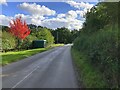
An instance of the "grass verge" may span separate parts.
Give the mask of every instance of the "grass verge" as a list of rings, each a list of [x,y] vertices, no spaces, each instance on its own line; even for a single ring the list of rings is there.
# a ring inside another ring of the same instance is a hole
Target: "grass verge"
[[[64,46],[64,44],[54,44],[50,47],[53,47]]]
[[[4,66],[5,65],[10,64],[10,63],[18,61],[24,58],[26,58],[33,55],[41,52],[46,51],[54,47],[61,46],[65,45],[63,44],[57,44],[59,45],[55,44],[57,45],[53,44],[51,47],[43,48],[34,49],[21,51],[14,51],[12,52],[0,53],[1,57],[2,55],[2,60],[0,60],[0,65]]]
[[[78,75],[78,80],[80,80],[80,84],[82,81],[83,88],[106,88],[107,86],[107,85],[103,77],[102,78],[102,73],[99,72],[99,71],[92,67],[92,66],[88,61],[86,56],[81,53],[77,50],[76,51],[73,47],[71,50],[71,51],[73,59],[73,61],[77,69]]]

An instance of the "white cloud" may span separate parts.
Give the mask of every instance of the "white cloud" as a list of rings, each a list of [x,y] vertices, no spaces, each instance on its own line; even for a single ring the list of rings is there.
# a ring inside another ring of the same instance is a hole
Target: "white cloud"
[[[56,18],[48,19],[44,20],[41,24],[42,26],[46,26],[46,27],[54,29],[62,27],[65,27],[72,30],[75,29],[77,29],[78,30],[82,28],[82,23],[85,22],[74,18],[64,18],[58,17]],[[58,16],[59,16],[59,15],[58,14]]]
[[[57,18],[73,18],[73,19],[77,18],[77,15],[76,11],[71,10],[69,11],[65,14],[62,13],[57,15]]]
[[[71,10],[67,12],[68,13],[62,14],[62,13],[57,15],[57,17],[53,19],[50,19],[51,23],[52,21],[56,22],[57,25],[55,26],[59,25],[58,26],[62,27],[63,26],[68,28],[72,30],[75,29],[79,30],[80,29],[82,28],[82,25],[84,21],[84,18],[83,17],[85,13],[83,12],[85,11],[77,10],[75,11]],[[46,22],[49,26],[52,25],[50,22]],[[63,23],[64,25],[61,24],[61,22],[65,22]],[[80,17],[80,19],[77,18]]]
[[[14,19],[20,17],[21,15],[22,20],[25,20],[27,22],[25,23],[31,24],[31,19],[33,18],[29,15],[20,14],[16,14],[14,17]]]
[[[73,10],[68,11],[66,14],[62,14],[63,13],[57,15],[57,18],[74,18],[75,19],[75,18],[78,18],[78,17],[81,18],[82,20],[84,20],[84,17],[88,10],[89,7],[89,11],[92,6],[91,4],[91,7],[88,5],[88,7],[85,7],[85,5],[84,5],[85,3],[83,4],[83,1],[81,6],[82,9],[79,9],[74,11]],[[71,1],[75,3],[77,2]],[[86,4],[87,5],[87,4]],[[84,8],[83,8],[84,7]]]
[[[65,2],[67,3],[71,6],[75,8],[77,8],[77,10],[76,11],[72,11],[71,14],[74,16],[76,12],[77,18],[78,18],[84,21],[86,19],[84,17],[87,12],[91,10],[90,9],[95,5],[93,4],[92,4],[85,2],[76,2],[71,0],[70,2],[70,0]]]
[[[84,11],[80,10],[76,10],[76,11],[71,10],[69,11],[65,14],[62,13],[57,15],[57,18],[73,18],[74,19],[78,17],[78,16],[82,18],[84,18],[84,16],[86,13],[86,11],[82,10]]]
[[[46,26],[46,27],[54,29],[62,27],[67,27],[68,25],[68,21],[66,19],[62,18],[53,18],[51,19],[47,19],[42,22],[42,26]]]
[[[30,15],[18,14],[17,14],[13,17],[16,18],[20,17],[25,20],[26,20],[31,17]]]
[[[66,14],[66,18],[77,18],[77,13],[75,11],[71,10],[67,12],[69,13]]]
[[[78,30],[82,28],[82,25],[84,21],[82,20],[77,19],[77,18],[79,15],[83,16],[81,13],[83,12],[79,10],[74,11],[72,10],[68,11],[67,13],[63,14],[64,13],[58,14],[56,18],[47,19],[43,20],[42,25],[43,26],[44,26],[54,29],[62,27],[65,27],[71,29],[71,30],[76,29]]]
[[[2,4],[7,5],[7,4],[6,0],[0,0],[0,6]]]
[[[70,1],[65,2],[71,5],[71,6],[76,8],[79,9],[87,9],[87,10],[91,9],[94,5],[92,4],[81,2],[77,3],[79,2],[71,1]]]
[[[77,10],[76,9],[76,13],[79,15],[80,15],[81,18],[83,18],[86,12],[85,11]]]
[[[46,18],[42,19],[44,18],[40,18],[38,19],[32,16],[21,14],[17,14],[13,17],[6,16],[4,15],[0,15],[0,21],[1,21],[3,22],[0,22],[0,26],[1,25],[9,26],[9,22],[13,19],[15,19],[17,17],[21,16],[23,20],[25,20],[27,24],[33,24],[47,27],[52,29],[61,28],[59,27],[64,27],[68,28],[72,30],[75,29],[80,30],[78,29],[82,28],[82,23],[85,22],[74,18],[57,18],[59,17],[48,19]]]
[[[27,24],[33,24],[47,27],[53,29],[59,28],[61,27],[65,27],[71,29],[71,30],[76,29],[78,30],[82,28],[82,23],[83,25],[84,20],[82,19],[86,11],[85,12],[86,8],[83,9],[85,10],[78,10],[80,9],[73,11],[75,10],[71,10],[66,13],[56,14],[58,15],[53,17],[55,18],[49,18],[48,16],[54,15],[57,13],[53,10],[50,10],[50,9],[44,6],[41,6],[34,3],[32,4],[27,3],[23,3],[19,5],[20,8],[25,10],[29,12],[30,13],[31,13],[30,15],[18,14],[17,14],[12,17],[7,16],[3,15],[0,15],[0,19],[2,22],[0,23],[1,25],[5,25],[9,26],[9,21],[10,23],[11,19],[15,19],[17,17],[21,16],[23,20],[25,20]],[[79,17],[81,18],[78,18]]]
[[[22,19],[26,21],[27,24],[30,24],[41,25],[41,21],[45,19],[45,17],[41,16],[39,16],[35,15],[37,16],[31,15],[33,16],[21,14],[16,14],[14,17],[14,18],[22,16],[21,17]]]
[[[9,22],[13,19],[17,18],[17,17],[21,16],[22,20],[25,20],[27,24],[33,24],[47,27],[52,29],[61,28],[59,27],[64,27],[68,28],[72,30],[75,29],[80,30],[78,29],[82,28],[82,24],[84,21],[79,20],[75,17],[77,17],[77,13],[76,12],[77,11],[67,11],[69,12],[65,14],[58,14],[58,16],[53,18],[51,18],[49,19],[42,16],[35,17],[32,15],[17,14],[13,17],[6,16],[4,15],[0,15],[0,21],[2,21],[0,24],[3,25],[9,26]],[[72,17],[71,15],[69,17],[69,13],[70,15],[71,13],[72,12],[76,13],[75,15],[74,13]]]
[[[38,5],[35,3],[31,4],[27,3],[23,3],[19,5],[19,9],[20,8],[27,11],[31,14],[34,15],[38,15],[40,16],[49,15],[47,16],[51,15],[55,15],[57,13],[55,11],[50,9],[45,6]]]
[[[0,15],[0,25],[2,25],[9,26],[9,22],[12,22],[10,21],[14,18],[13,17],[9,17],[4,15]]]
[[[65,14],[59,14],[58,13],[57,18],[63,18],[67,15]]]
[[[31,22],[32,17],[28,15],[21,14],[18,14],[14,15],[14,17],[4,16],[6,15],[0,15],[0,22],[1,20],[0,25],[10,26],[9,25],[9,23],[12,22],[13,19],[17,19],[16,18],[21,16],[22,20],[25,20],[26,22],[26,23],[30,24]]]

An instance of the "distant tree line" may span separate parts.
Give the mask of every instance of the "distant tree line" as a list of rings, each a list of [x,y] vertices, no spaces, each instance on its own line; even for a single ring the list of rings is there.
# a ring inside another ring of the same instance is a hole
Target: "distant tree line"
[[[60,28],[58,28],[54,30],[51,30],[51,32],[55,39],[55,43],[62,43],[66,44],[71,43],[75,40],[74,39],[78,37],[80,31],[76,30],[74,30],[70,31],[70,30],[64,27]]]
[[[41,35],[37,32],[41,31],[42,34],[43,32],[43,30],[47,30],[50,31],[50,32],[54,38],[54,43],[57,43],[55,44],[60,43],[65,44],[72,43],[73,42],[75,38],[77,38],[80,32],[79,30],[74,30],[76,29],[72,30],[68,30],[70,29],[64,27],[58,28],[54,30],[46,27],[38,26],[31,24],[27,26],[30,28],[31,32],[31,34],[39,38],[39,39],[43,38],[39,36]],[[49,40],[47,41],[51,41],[53,40]]]

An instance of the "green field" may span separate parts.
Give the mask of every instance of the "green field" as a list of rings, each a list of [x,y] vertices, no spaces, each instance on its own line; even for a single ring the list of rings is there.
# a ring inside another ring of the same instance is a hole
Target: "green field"
[[[0,65],[2,65],[3,66],[8,64],[14,62],[18,61],[24,58],[26,58],[35,54],[48,50],[54,47],[61,46],[65,45],[63,44],[53,44],[51,47],[43,48],[34,49],[21,51],[8,52],[4,53],[0,53],[1,57],[2,55],[2,60],[0,60]]]

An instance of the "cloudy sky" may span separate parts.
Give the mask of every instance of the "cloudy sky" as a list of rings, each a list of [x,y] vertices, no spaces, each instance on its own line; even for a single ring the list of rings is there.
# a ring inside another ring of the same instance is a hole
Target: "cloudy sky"
[[[75,29],[80,30],[78,29],[82,28],[82,23],[83,23],[85,19],[84,16],[86,12],[90,10],[97,2],[79,2],[71,0],[69,0],[62,2],[6,2],[6,0],[1,0],[0,2],[2,6],[2,14],[0,14],[0,25],[4,25],[9,26],[9,22],[17,17],[21,16],[23,20],[25,20],[28,24],[32,24],[44,26],[50,28],[55,29],[59,27],[64,27],[68,28],[72,30]]]

